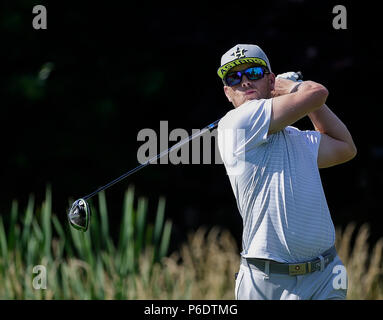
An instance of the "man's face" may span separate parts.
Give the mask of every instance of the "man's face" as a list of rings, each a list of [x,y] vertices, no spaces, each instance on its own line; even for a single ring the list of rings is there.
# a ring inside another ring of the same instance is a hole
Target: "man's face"
[[[268,74],[265,74],[264,77],[258,80],[249,80],[244,74],[242,77],[242,81],[238,84],[231,87],[226,85],[224,87],[224,91],[229,101],[233,104],[235,108],[250,100],[257,99],[266,99],[271,98],[271,92],[274,88],[275,79],[275,75],[272,73]],[[229,73],[236,71],[243,71],[255,64],[249,63],[245,64],[239,65],[231,69]]]

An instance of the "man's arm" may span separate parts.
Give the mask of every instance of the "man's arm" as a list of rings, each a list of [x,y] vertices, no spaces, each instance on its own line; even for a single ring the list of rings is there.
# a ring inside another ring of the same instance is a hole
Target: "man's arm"
[[[276,78],[274,92],[273,91],[272,110],[268,134],[272,134],[281,130],[297,121],[312,112],[320,108],[325,102],[329,93],[326,88],[320,84],[312,81],[305,81],[300,84],[296,92],[290,93],[293,88],[298,84],[293,81],[281,78]]]
[[[321,132],[321,139],[318,154],[318,168],[324,168],[329,167],[349,161],[356,156],[357,150],[350,133],[342,121],[324,104],[318,109],[309,113],[308,116],[313,124],[316,131]]]

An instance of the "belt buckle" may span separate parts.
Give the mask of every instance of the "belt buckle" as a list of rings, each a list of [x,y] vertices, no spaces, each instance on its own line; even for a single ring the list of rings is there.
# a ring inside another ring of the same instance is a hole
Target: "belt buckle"
[[[306,263],[303,263],[299,264],[289,264],[289,275],[292,276],[306,274]]]

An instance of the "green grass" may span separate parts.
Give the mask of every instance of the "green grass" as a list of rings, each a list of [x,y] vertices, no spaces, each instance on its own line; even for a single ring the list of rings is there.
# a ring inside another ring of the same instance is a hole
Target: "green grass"
[[[37,207],[34,197],[30,196],[26,208],[20,208],[18,201],[13,201],[10,212],[0,215],[0,299],[201,299],[234,299],[234,273],[238,271],[240,259],[236,242],[229,231],[214,227],[209,230],[202,227],[195,232],[189,234],[187,240],[176,252],[168,253],[172,225],[171,221],[165,219],[165,200],[161,197],[156,208],[149,208],[147,199],[141,197],[135,201],[133,186],[127,190],[123,200],[123,209],[119,232],[116,237],[112,237],[110,231],[108,207],[104,193],[100,193],[94,202],[90,202],[92,213],[90,227],[86,233],[75,230],[52,213],[52,194],[48,187],[43,204]],[[358,230],[352,222],[343,230],[336,228],[336,247],[348,273],[348,299],[383,299],[383,238],[371,247],[368,243],[369,233],[368,225],[363,225]],[[43,266],[46,271],[46,289],[37,289],[43,284],[41,272],[34,273],[35,266]],[[152,224],[148,218],[148,212],[155,213]]]
[[[134,292],[135,283],[131,281],[139,271],[139,257],[146,251],[151,251],[149,274],[167,253],[170,239],[172,224],[170,220],[165,220],[165,201],[162,197],[159,201],[154,225],[147,222],[148,200],[140,197],[137,201],[137,208],[133,208],[134,198],[134,190],[132,186],[125,194],[121,225],[118,239],[114,240],[110,233],[107,204],[104,192],[99,193],[97,207],[90,202],[92,214],[89,230],[84,233],[71,228],[66,220],[64,224],[52,212],[52,195],[49,187],[46,191],[45,199],[40,208],[35,206],[34,195],[30,196],[25,211],[20,209],[17,201],[13,201],[7,223],[0,215],[0,299],[127,299],[128,292]],[[46,269],[47,289],[37,289],[33,287],[33,280],[41,276],[41,272],[33,273],[33,268],[40,265]]]

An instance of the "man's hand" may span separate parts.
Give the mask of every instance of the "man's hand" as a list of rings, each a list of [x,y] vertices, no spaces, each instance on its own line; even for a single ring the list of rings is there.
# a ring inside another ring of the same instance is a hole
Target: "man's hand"
[[[274,90],[272,90],[271,95],[272,93],[272,97],[276,97],[281,96],[287,94],[289,94],[294,87],[296,86],[296,82],[292,80],[290,80],[280,77],[277,76],[275,80],[275,83]]]

